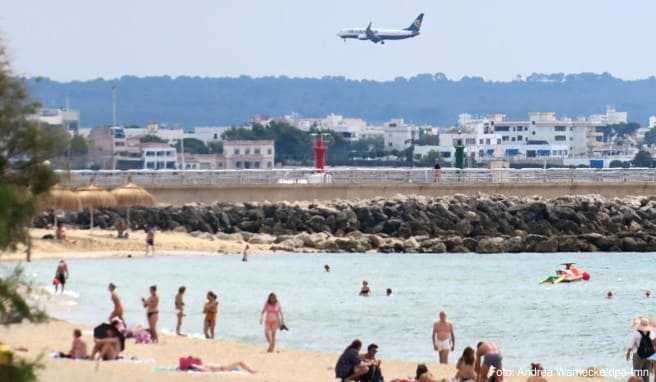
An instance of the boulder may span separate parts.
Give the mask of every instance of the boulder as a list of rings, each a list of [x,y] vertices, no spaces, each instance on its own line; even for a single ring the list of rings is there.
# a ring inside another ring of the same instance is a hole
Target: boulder
[[[484,238],[479,241],[476,251],[480,253],[502,253],[507,251],[505,243],[505,239],[498,237],[494,237],[490,238]]]
[[[276,241],[276,237],[272,235],[266,234],[255,234],[257,235],[253,235],[247,240],[251,244],[256,244],[267,245],[272,244]]]

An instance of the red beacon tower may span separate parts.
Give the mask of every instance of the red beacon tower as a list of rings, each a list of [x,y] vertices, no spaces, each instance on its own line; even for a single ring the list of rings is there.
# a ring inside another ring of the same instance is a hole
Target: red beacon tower
[[[323,138],[323,134],[319,133],[315,135],[315,137],[313,149],[314,149],[314,158],[315,170],[320,173],[322,173],[325,171],[326,159],[326,143]]]

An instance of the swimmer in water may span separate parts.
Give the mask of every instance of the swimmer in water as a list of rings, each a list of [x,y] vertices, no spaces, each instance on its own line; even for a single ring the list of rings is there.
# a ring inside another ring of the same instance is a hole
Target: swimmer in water
[[[607,299],[611,299],[613,298],[613,294],[612,291],[608,291],[606,297]]]
[[[651,294],[651,291],[650,290],[646,290],[645,292],[645,296],[646,298],[650,298]]]
[[[330,266],[326,264],[325,266],[324,264],[324,268],[326,272],[330,272]]]
[[[387,288],[386,291],[386,296],[391,296],[392,294],[392,290],[391,288]]]
[[[371,295],[371,290],[369,286],[368,287],[368,283],[365,279],[362,283],[362,286],[359,295],[362,296],[367,297]]]

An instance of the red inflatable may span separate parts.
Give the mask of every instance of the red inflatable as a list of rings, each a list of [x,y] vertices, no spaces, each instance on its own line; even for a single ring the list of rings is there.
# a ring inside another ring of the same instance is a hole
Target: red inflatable
[[[589,281],[590,279],[590,274],[588,272],[584,272],[582,275],[582,279],[585,281]]]

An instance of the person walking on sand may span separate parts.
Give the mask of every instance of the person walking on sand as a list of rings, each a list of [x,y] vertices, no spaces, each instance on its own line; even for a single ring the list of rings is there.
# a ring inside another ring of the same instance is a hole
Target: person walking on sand
[[[214,339],[215,335],[215,330],[219,308],[219,304],[217,300],[217,296],[214,292],[210,291],[207,294],[207,300],[208,300],[204,306],[203,313],[205,314],[204,325],[204,334],[206,339]]]
[[[649,378],[652,372],[652,362],[648,359],[655,354],[654,341],[656,337],[654,329],[650,324],[649,319],[643,317],[638,320],[634,330],[631,335],[628,349],[626,355],[626,360],[629,361],[633,352],[632,365],[634,375],[642,378],[644,382],[649,382]]]
[[[176,327],[176,334],[179,336],[184,336],[181,332],[182,319],[185,315],[184,312],[184,308],[185,304],[183,299],[186,289],[185,285],[178,288],[178,292],[175,297],[175,308],[177,320]]]
[[[108,322],[112,322],[113,318],[118,318],[123,322],[123,306],[120,297],[116,291],[116,287],[114,283],[109,283],[108,289],[110,292],[113,305],[113,309],[109,317]]]
[[[248,252],[250,248],[250,247],[247,243],[243,250],[242,255],[242,262],[247,262],[248,260]]]
[[[477,347],[476,354],[475,371],[477,375],[477,382],[483,382],[487,381],[488,376],[490,369],[494,369],[496,382],[502,382],[503,378],[503,371],[502,362],[503,358],[500,350],[498,346],[491,342],[478,342]]]
[[[155,284],[149,288],[150,292],[150,296],[146,299],[142,297],[142,302],[145,309],[146,309],[147,319],[153,342],[156,343],[158,342],[157,326],[158,320],[158,313],[159,298],[157,294],[157,288]]]
[[[65,283],[69,277],[69,273],[67,265],[65,261],[61,259],[58,264],[56,269],[54,281],[55,293],[58,291],[59,286],[61,286],[61,293],[64,293]]]
[[[155,253],[155,247],[154,243],[155,239],[155,232],[154,227],[151,227],[146,230],[146,249],[145,253],[147,256],[150,252],[153,256]]]
[[[440,310],[439,315],[439,320],[434,322],[432,334],[432,338],[434,350],[438,352],[440,364],[448,364],[448,360],[449,352],[455,350],[455,337],[452,323],[448,321],[446,312]]]
[[[260,320],[260,324],[264,323],[265,337],[269,345],[267,352],[274,352],[276,344],[276,336],[277,330],[284,326],[284,318],[282,309],[277,299],[277,295],[273,292],[269,294],[261,312]]]

